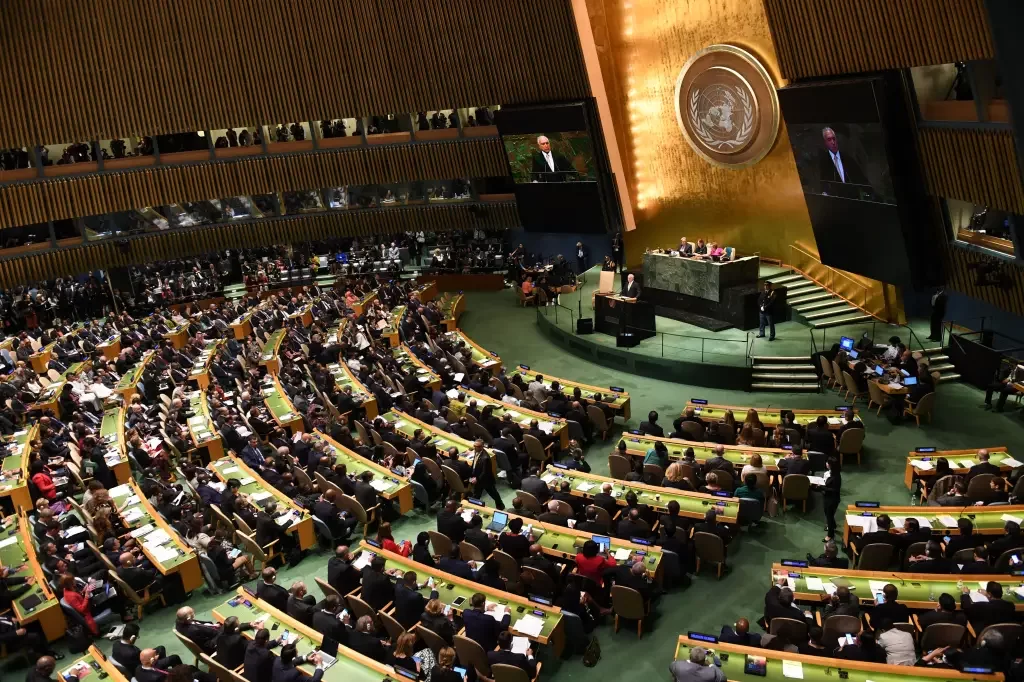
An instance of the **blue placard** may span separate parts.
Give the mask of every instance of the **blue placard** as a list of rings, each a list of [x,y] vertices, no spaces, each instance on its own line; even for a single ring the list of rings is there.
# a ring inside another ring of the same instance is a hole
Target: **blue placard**
[[[689,639],[708,643],[718,643],[718,638],[712,635],[710,635],[692,631],[691,631],[686,634]]]
[[[381,548],[381,544],[375,540],[373,539],[368,538],[364,538],[364,541],[368,544],[377,548]]]
[[[937,448],[933,446],[926,447],[916,447],[915,450],[916,453],[933,453],[937,451]]]
[[[530,367],[527,365],[521,364],[517,366],[521,369],[528,371],[530,370]]]
[[[471,503],[472,504],[479,506],[484,506],[483,501],[479,499],[468,497],[467,496],[467,501]]]
[[[646,539],[637,537],[631,537],[630,540],[632,543],[645,546],[651,546],[652,542]]]
[[[613,392],[620,393],[624,392],[624,388],[611,386],[608,388]]]
[[[633,435],[643,435],[643,433],[638,429],[632,429],[627,432]]]
[[[707,405],[709,400],[705,399],[695,398],[691,398],[689,403],[701,405]]]
[[[712,493],[716,496],[721,497],[732,497],[731,493],[727,491],[715,491]]]
[[[835,410],[838,411],[844,412],[851,409],[851,407],[845,405],[835,406]]]
[[[808,562],[803,560],[784,560],[781,562],[783,566],[804,568],[808,567]]]
[[[568,469],[568,467],[564,464],[558,463],[554,463],[554,462],[550,465],[556,468],[564,469]]]
[[[856,501],[855,506],[859,508],[876,508],[880,507],[880,503],[876,501]]]

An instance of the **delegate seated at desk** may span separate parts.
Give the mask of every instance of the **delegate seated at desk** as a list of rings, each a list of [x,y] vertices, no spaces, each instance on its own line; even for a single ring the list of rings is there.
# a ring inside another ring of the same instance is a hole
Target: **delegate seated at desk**
[[[623,285],[620,295],[625,298],[630,298],[634,299],[638,298],[641,292],[640,286],[635,282],[635,278],[633,274],[628,274],[626,283]]]

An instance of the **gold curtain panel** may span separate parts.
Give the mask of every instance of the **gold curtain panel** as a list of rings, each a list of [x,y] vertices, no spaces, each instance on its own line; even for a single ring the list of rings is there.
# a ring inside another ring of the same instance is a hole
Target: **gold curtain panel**
[[[60,179],[0,186],[0,227],[10,227],[166,204],[290,190],[313,189],[348,184],[384,184],[396,182],[501,176],[508,173],[503,148],[499,139],[491,138],[358,149],[278,156],[243,158],[234,160],[67,177]]]
[[[589,96],[589,87],[569,0],[398,2],[391,0],[177,0],[169,3],[132,0],[4,0],[0,32],[0,79],[7,95],[0,110],[0,148],[160,134],[248,125],[413,112],[422,110],[569,99]]]
[[[994,58],[994,52],[983,0],[763,0],[783,78],[793,79]]]
[[[438,206],[360,210],[290,218],[281,218],[236,225],[214,225],[193,230],[171,231],[128,240],[130,247],[124,251],[116,240],[106,240],[75,248],[60,249],[30,256],[0,261],[0,286],[4,287],[101,269],[193,256],[225,248],[253,247],[345,236],[377,236],[408,231],[442,231],[481,228],[511,228],[519,224],[515,200],[468,206]]]
[[[959,199],[1019,214],[1024,213],[1024,189],[1021,185],[1012,130],[990,130],[923,126],[918,129],[918,135],[921,160],[929,193],[935,196]]]
[[[1000,272],[1006,274],[1008,279],[1008,287],[977,285],[977,272],[970,266],[993,259],[967,249],[951,246],[947,248],[948,260],[947,264],[948,284],[952,289],[1017,315],[1024,315],[1024,269],[1014,263],[1003,260],[1000,265]],[[975,318],[970,320],[952,321],[973,329],[979,327],[979,320]]]

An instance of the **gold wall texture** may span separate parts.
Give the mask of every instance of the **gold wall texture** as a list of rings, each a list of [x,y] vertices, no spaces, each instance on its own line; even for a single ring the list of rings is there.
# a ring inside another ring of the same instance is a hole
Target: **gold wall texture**
[[[691,150],[676,123],[674,97],[677,76],[690,55],[711,44],[726,43],[742,47],[761,61],[779,86],[783,85],[763,6],[759,0],[586,0],[615,122],[616,139],[625,152],[631,200],[638,229],[625,235],[627,264],[639,264],[644,249],[678,244],[679,237],[712,239],[746,253],[759,252],[765,256],[790,260],[789,245],[797,242],[816,254],[815,242],[784,124],[772,150],[760,163],[746,169],[732,170],[713,167]]]

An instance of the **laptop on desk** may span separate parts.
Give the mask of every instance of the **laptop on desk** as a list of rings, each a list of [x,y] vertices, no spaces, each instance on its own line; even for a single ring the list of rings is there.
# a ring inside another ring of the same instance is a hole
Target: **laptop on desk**
[[[500,511],[495,511],[492,520],[485,529],[488,531],[499,533],[504,530],[507,525],[508,519],[508,514]]]
[[[321,656],[324,669],[329,669],[336,661],[339,643],[331,637],[325,635],[320,648],[315,653]]]

